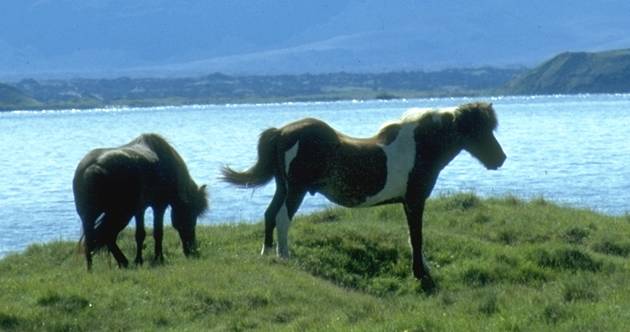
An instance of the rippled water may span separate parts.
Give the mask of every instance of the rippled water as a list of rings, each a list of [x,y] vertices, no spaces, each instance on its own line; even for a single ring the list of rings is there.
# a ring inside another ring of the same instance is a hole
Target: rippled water
[[[200,222],[206,224],[233,222],[254,222],[260,220],[274,190],[273,183],[256,191],[231,188],[217,180],[219,167],[226,163],[237,169],[247,168],[255,161],[257,137],[262,130],[307,116],[320,118],[345,133],[356,136],[372,136],[383,122],[397,118],[409,107],[454,106],[470,99],[426,99],[394,101],[304,103],[245,105],[165,107],[140,109],[107,109],[0,113],[0,255],[25,248],[29,243],[63,239],[79,239],[80,223],[74,209],[71,185],[74,169],[81,158],[92,148],[122,145],[143,132],[158,132],[170,141],[185,159],[193,176],[198,183],[208,183],[211,199],[211,211]],[[497,136],[508,156],[506,163],[499,171],[487,171],[466,153],[462,153],[442,173],[433,194],[470,190],[482,195],[499,195],[510,194],[527,198],[538,196],[570,205],[589,208],[611,214],[621,214],[630,212],[630,95],[584,95],[578,96],[511,97],[485,98],[493,101],[499,117],[500,125]],[[301,209],[302,213],[324,208],[329,205],[321,196],[308,196]]]

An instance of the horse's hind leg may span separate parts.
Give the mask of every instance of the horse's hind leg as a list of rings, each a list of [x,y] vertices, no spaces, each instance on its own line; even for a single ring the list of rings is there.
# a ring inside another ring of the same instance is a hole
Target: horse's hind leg
[[[263,247],[261,253],[263,255],[271,253],[273,249],[273,233],[276,226],[276,219],[279,211],[284,203],[286,196],[286,189],[284,185],[277,180],[276,183],[276,191],[272,200],[265,212],[265,231]]]
[[[135,217],[136,225],[135,235],[136,245],[136,256],[134,261],[136,265],[142,265],[143,263],[142,250],[143,252],[143,245],[146,235],[144,223],[144,211],[140,212],[142,213],[137,213]]]
[[[277,252],[278,256],[285,258],[289,258],[288,232],[291,220],[299,207],[306,193],[307,192],[303,189],[293,185],[289,185],[288,192],[284,203],[278,211],[276,219],[276,225],[278,236],[278,243]]]
[[[102,240],[107,246],[109,250],[117,261],[119,267],[124,268],[128,268],[128,261],[127,259],[116,243],[117,236],[127,224],[131,217],[124,214],[106,214],[104,219],[98,227],[102,227],[100,231],[102,235]]]
[[[128,266],[128,260],[117,245],[115,241],[115,239],[107,244],[107,246],[110,251],[116,260],[120,268],[127,268]]]
[[[92,253],[95,248],[94,227],[96,223],[104,217],[104,213],[99,216],[94,213],[81,213],[80,216],[83,230],[82,249],[86,258],[87,270],[91,271],[93,263],[93,257]]]

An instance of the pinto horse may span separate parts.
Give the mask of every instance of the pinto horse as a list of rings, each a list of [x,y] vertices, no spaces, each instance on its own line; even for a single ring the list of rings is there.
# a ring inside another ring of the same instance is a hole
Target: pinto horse
[[[309,118],[290,123],[278,129],[270,128],[261,134],[258,144],[258,159],[255,165],[241,173],[226,166],[222,170],[222,178],[226,182],[243,187],[260,187],[275,177],[276,187],[275,194],[265,213],[265,233],[262,254],[271,251],[273,244],[273,229],[277,227],[277,254],[282,257],[289,256],[288,233],[290,221],[299,207],[306,193],[320,193],[333,202],[346,207],[363,207],[402,202],[407,219],[412,250],[412,268],[414,276],[425,286],[432,287],[433,283],[422,253],[422,219],[425,201],[429,196],[442,169],[462,150],[468,151],[489,169],[496,170],[504,163],[506,156],[493,133],[499,123],[491,103],[467,103],[456,108],[436,110],[409,110],[399,121],[384,124],[375,136],[368,138],[353,138],[339,132],[320,120]]]
[[[137,248],[135,263],[142,264],[142,249],[145,236],[144,223],[144,211],[151,206],[154,216],[155,260],[163,261],[162,245],[163,231],[163,217],[167,206],[171,205],[171,219],[174,228],[178,231],[185,256],[189,255],[196,250],[195,229],[197,218],[208,208],[206,185],[198,187],[191,177],[182,158],[166,140],[157,134],[143,134],[125,145],[115,148],[93,149],[81,160],[75,172],[73,186],[76,209],[80,217],[85,238],[83,242],[88,271],[92,265],[92,252],[106,245],[120,267],[128,267],[128,261],[116,243],[117,236],[134,216],[136,221],[136,230],[135,237]]]

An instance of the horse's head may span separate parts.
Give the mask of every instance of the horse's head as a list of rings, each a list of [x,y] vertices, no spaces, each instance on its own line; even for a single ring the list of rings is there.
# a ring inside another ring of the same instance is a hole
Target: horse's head
[[[486,168],[495,170],[502,166],[506,158],[506,156],[494,135],[493,132],[497,127],[498,123],[492,104],[484,103],[471,103],[459,106],[455,112],[455,121],[457,130],[462,140],[464,149],[470,153],[483,164]]]
[[[195,230],[198,217],[205,212],[208,207],[206,185],[202,185],[189,195],[182,205],[180,204],[171,208],[171,218],[173,226],[178,232],[183,246],[183,251],[186,256],[196,253],[197,247]]]

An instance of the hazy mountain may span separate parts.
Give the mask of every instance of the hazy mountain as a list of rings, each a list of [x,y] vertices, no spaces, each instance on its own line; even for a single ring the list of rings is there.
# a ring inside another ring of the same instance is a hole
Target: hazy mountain
[[[0,83],[0,110],[8,110],[18,108],[25,108],[36,107],[40,105],[37,101],[32,98],[33,97],[28,96],[21,91],[12,86]]]
[[[476,1],[398,0],[321,0],[315,1],[261,0],[168,1],[164,0],[7,0],[0,2],[0,78],[55,76],[66,74],[95,77],[165,75],[189,76],[218,72],[234,74],[263,74],[340,72],[370,72],[400,70],[437,70],[449,67],[508,66],[534,65],[554,54],[569,50],[597,51],[606,49],[630,47],[630,19],[630,2],[619,0],[589,1],[585,0],[529,1],[480,0]]]
[[[586,93],[613,93],[630,92],[630,49],[592,53],[585,52],[563,53],[556,56],[508,83],[506,88],[509,94],[563,94]]]

